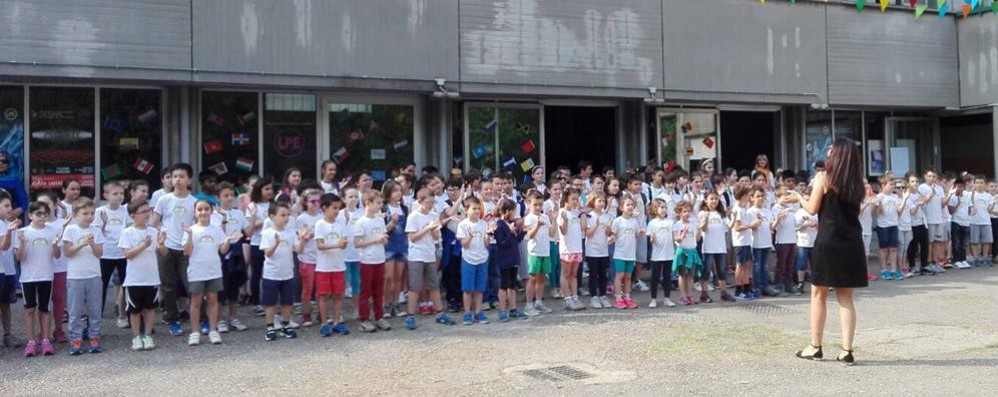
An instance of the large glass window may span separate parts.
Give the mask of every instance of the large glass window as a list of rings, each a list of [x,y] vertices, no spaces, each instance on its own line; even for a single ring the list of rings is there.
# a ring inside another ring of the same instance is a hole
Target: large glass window
[[[831,112],[827,111],[812,111],[808,110],[806,114],[805,145],[804,151],[805,155],[805,165],[810,173],[813,174],[816,161],[824,161],[827,156],[827,151],[830,147],[832,142],[831,123]]]
[[[101,152],[100,167],[101,181],[142,179],[154,186],[160,184],[162,138],[161,102],[162,94],[161,90],[125,89],[100,89],[100,115],[102,119],[100,129]]]
[[[331,158],[339,164],[338,175],[352,175],[364,170],[369,171],[375,182],[379,183],[397,173],[399,169],[407,163],[413,161],[414,117],[414,107],[410,105],[351,103],[332,103],[328,107]]]
[[[8,191],[15,200],[15,207],[26,209],[28,202],[23,182],[24,162],[24,88],[20,86],[0,86],[0,187]]]
[[[223,180],[238,182],[240,178],[256,173],[259,169],[258,160],[258,122],[257,118],[259,95],[254,92],[222,92],[211,91],[202,93],[201,114],[202,121],[201,138],[202,163],[205,169],[212,170]]]
[[[267,173],[279,179],[287,168],[296,167],[301,170],[303,178],[316,178],[317,161],[316,122],[316,100],[314,95],[269,93],[265,94],[264,125],[264,168]]]
[[[94,193],[95,179],[95,92],[94,88],[56,87],[32,87],[30,93],[30,156],[31,178],[30,184],[32,191],[61,188],[63,181],[69,179],[79,180],[83,188],[81,194],[92,197]]]
[[[678,114],[669,112],[671,113],[659,113],[658,118],[659,137],[658,142],[660,153],[660,163],[667,169],[671,169],[677,165],[677,153],[679,144],[676,133],[678,129]]]
[[[500,170],[513,172],[517,181],[523,181],[525,173],[535,165],[540,165],[540,121],[541,109],[537,107],[498,107],[469,105],[466,112],[468,131],[467,155],[469,167],[485,175]]]
[[[834,113],[835,138],[842,137],[848,138],[858,143],[862,143],[862,128],[863,126],[862,111],[840,111],[836,110]]]

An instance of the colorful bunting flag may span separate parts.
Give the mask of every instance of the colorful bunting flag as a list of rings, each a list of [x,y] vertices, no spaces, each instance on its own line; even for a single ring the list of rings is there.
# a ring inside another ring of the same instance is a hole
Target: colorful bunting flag
[[[393,145],[396,152],[400,152],[404,150],[408,145],[409,144],[408,140],[404,139],[401,139],[394,142]]]
[[[495,118],[485,125],[485,126],[483,130],[485,133],[495,133],[497,128],[498,122]]]
[[[237,121],[238,121],[240,125],[245,125],[250,122],[255,118],[255,114],[253,111],[249,111],[241,115],[237,116]]]
[[[503,168],[510,168],[514,167],[517,163],[516,159],[514,157],[510,157],[510,158],[503,162],[502,165]]]
[[[943,19],[947,13],[949,9],[949,5],[947,0],[937,0],[937,4],[939,19]]]
[[[991,7],[992,15],[997,16],[998,16],[998,1],[993,1],[991,5]]]
[[[858,12],[862,12],[865,6],[865,0],[857,0],[856,3],[856,7]]]
[[[763,4],[766,4],[766,0],[761,0],[759,1]]]
[[[214,113],[210,113],[207,119],[209,122],[217,126],[222,126],[225,124],[226,120],[222,117]]]
[[[120,137],[118,142],[119,146],[119,150],[139,150],[139,138],[135,137]]]
[[[528,124],[520,123],[516,123],[515,128],[516,133],[521,133],[525,134],[530,132],[530,125]]]
[[[157,118],[158,114],[155,110],[151,108],[147,108],[146,110],[139,113],[136,116],[140,123],[146,124],[153,121]]]
[[[882,13],[885,12],[885,11],[889,4],[890,0],[880,0],[880,8]]]
[[[114,163],[113,165],[106,167],[102,168],[101,172],[103,179],[107,180],[115,178],[121,176],[123,173],[119,165]]]
[[[203,144],[204,149],[206,154],[212,154],[220,152],[223,150],[223,146],[220,140],[213,140],[207,142]]]
[[[979,5],[979,0],[970,0],[971,8],[973,9],[977,9],[978,3]]]
[[[915,8],[915,17],[916,19],[920,19],[920,18],[927,8],[927,4],[918,4]]]
[[[133,163],[133,167],[139,171],[147,175],[151,173],[154,169],[154,165],[150,162],[138,156]]]
[[[223,175],[227,173],[228,171],[226,164],[224,162],[220,162],[210,166],[209,169],[217,175]]]
[[[106,117],[103,123],[103,128],[110,131],[120,134],[124,132],[125,127],[125,123],[121,119],[110,117]]]
[[[520,148],[524,155],[528,155],[536,149],[535,145],[532,139],[529,139],[520,146]]]
[[[453,160],[454,164],[456,167],[460,167],[463,163],[464,159],[463,156],[454,156]]]
[[[492,151],[488,145],[483,143],[479,145],[472,149],[472,156],[476,159],[489,155]]]
[[[248,134],[240,133],[233,133],[231,137],[231,146],[245,146],[250,144],[250,138]]]
[[[528,158],[520,164],[521,168],[524,172],[527,172],[535,166],[535,164],[532,158]]]
[[[252,172],[254,163],[254,161],[244,157],[238,157],[235,164],[235,167],[240,170],[247,172]]]
[[[909,0],[909,3],[911,7],[915,7],[919,0]]]
[[[348,151],[345,147],[341,147],[332,154],[332,160],[338,164],[343,163],[349,155]]]
[[[963,18],[967,18],[971,10],[971,5],[967,4],[963,4],[962,7],[962,12]]]

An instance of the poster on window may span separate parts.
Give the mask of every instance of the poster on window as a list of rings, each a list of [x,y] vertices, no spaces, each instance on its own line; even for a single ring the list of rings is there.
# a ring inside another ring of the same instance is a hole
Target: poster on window
[[[32,89],[29,142],[31,146],[31,174],[30,185],[32,190],[60,189],[65,180],[75,180],[80,182],[83,188],[82,195],[92,195],[95,182],[94,89],[88,88],[45,87]]]
[[[23,153],[24,136],[23,87],[7,86],[0,86],[0,128],[0,187],[12,194],[15,200],[15,205],[25,210],[28,203],[23,181],[24,162]]]

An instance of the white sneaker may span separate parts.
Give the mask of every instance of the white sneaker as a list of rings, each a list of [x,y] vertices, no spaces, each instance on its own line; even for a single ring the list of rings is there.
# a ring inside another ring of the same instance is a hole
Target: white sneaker
[[[224,320],[219,320],[217,325],[217,329],[219,333],[228,333],[229,331],[229,327],[226,321]]]
[[[209,333],[209,340],[211,344],[220,344],[222,343],[222,339],[220,333],[217,331],[212,331],[210,332]]]
[[[595,309],[602,309],[603,307],[599,297],[594,297],[590,298],[590,302],[589,307]]]
[[[544,305],[543,301],[539,301],[535,303],[534,308],[538,311],[543,314],[548,314],[552,312],[552,309],[549,308]]]
[[[228,322],[229,326],[237,331],[244,331],[249,328],[248,327],[241,323],[242,322],[238,319],[234,318]]]
[[[695,283],[693,287],[695,291],[700,292],[701,292],[702,289],[700,284],[699,283]]]
[[[600,297],[599,298],[603,308],[611,308],[613,307],[608,296],[605,295]]]
[[[640,291],[644,292],[649,290],[649,288],[647,284],[642,281],[637,281],[639,282],[634,283],[633,287],[639,291]]]
[[[555,299],[560,299],[564,297],[562,295],[559,289],[554,289],[551,294],[552,298]]]
[[[141,336],[135,336],[132,340],[132,345],[131,349],[134,351],[138,351],[143,350],[144,347]]]
[[[527,303],[523,312],[529,317],[535,317],[540,315],[541,313],[536,309],[534,304],[530,303]]]
[[[200,344],[200,336],[201,336],[199,332],[193,332],[189,335],[188,344],[190,346],[196,346]]]
[[[403,304],[407,303],[407,292],[402,292],[399,295],[398,303]]]
[[[129,323],[127,319],[124,317],[117,317],[116,322],[116,327],[120,329],[124,329],[129,327]]]
[[[663,303],[664,303],[666,307],[670,307],[671,308],[676,306],[676,304],[668,298],[664,298]]]
[[[293,329],[297,329],[301,327],[301,325],[292,320],[290,320],[287,326],[288,328]]]
[[[344,297],[349,299],[352,298],[353,298],[353,294],[352,289],[351,287],[346,287],[344,294]]]
[[[708,291],[715,291],[716,288],[711,284],[708,283]]]
[[[652,299],[649,304],[648,307],[651,308],[657,308],[657,301],[656,299]]]

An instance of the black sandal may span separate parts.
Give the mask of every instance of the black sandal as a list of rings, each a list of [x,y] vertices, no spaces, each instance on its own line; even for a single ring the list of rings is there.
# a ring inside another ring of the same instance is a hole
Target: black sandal
[[[836,357],[836,361],[841,362],[848,366],[850,366],[854,365],[855,361],[852,350],[841,349],[847,354],[843,356]]]
[[[818,346],[810,345],[811,348],[816,349],[816,351],[809,355],[805,355],[803,350],[795,352],[795,356],[798,358],[808,360],[822,360],[823,358],[822,346]]]

